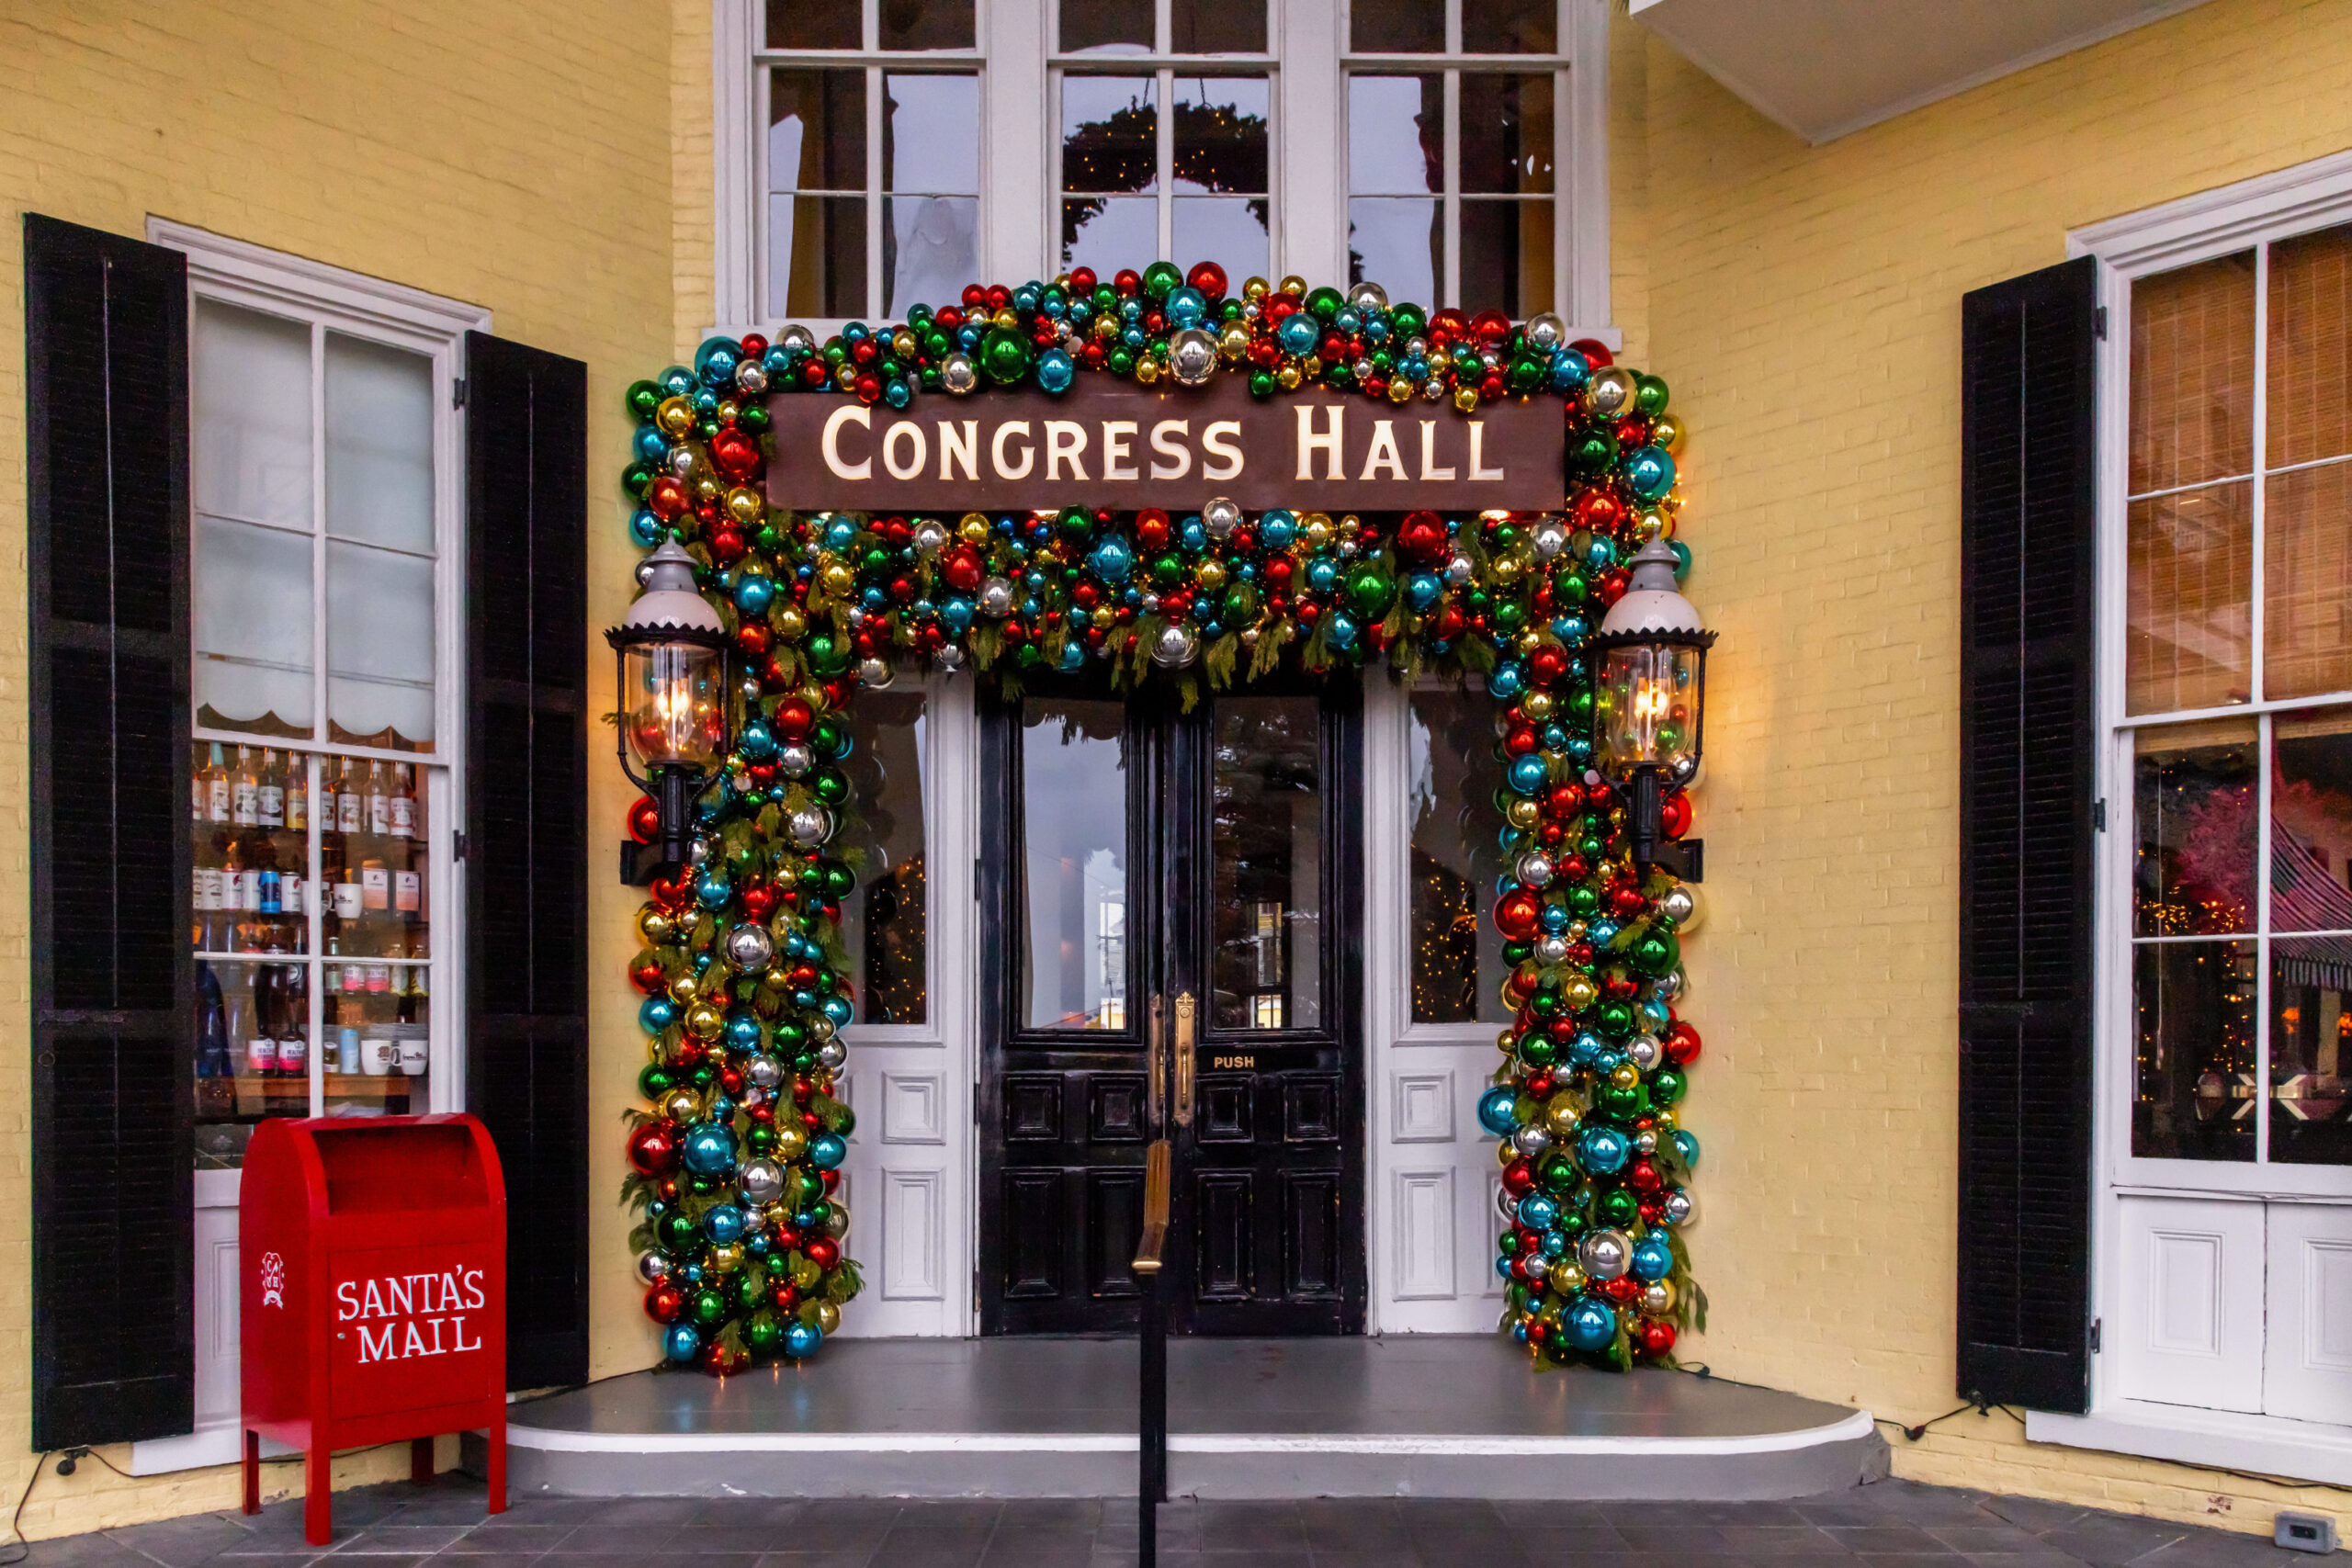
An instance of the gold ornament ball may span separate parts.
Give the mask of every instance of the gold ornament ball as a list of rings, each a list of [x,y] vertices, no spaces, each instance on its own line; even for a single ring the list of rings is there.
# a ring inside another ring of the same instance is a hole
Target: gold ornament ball
[[[725,504],[729,517],[741,525],[751,525],[760,521],[764,515],[764,502],[758,492],[747,488],[739,487],[727,491]]]
[[[681,1087],[673,1089],[665,1093],[661,1101],[662,1113],[670,1120],[682,1123],[687,1123],[697,1120],[701,1110],[701,1098],[692,1089]]]
[[[1564,1137],[1574,1133],[1580,1123],[1582,1114],[1571,1096],[1564,1092],[1554,1096],[1545,1108],[1545,1127],[1556,1137]]]
[[[1215,592],[1222,587],[1227,580],[1227,570],[1222,563],[1214,559],[1206,559],[1202,562],[1196,573],[1196,579],[1200,587],[1204,591]]]
[[[642,936],[650,945],[660,946],[667,942],[673,931],[673,923],[669,916],[657,907],[649,903],[640,912],[639,923]]]
[[[1238,361],[1247,355],[1250,345],[1250,336],[1247,327],[1238,321],[1226,322],[1219,330],[1217,343],[1219,353],[1228,361]]]
[[[786,606],[775,612],[771,617],[771,625],[777,637],[788,642],[799,640],[807,632],[807,620],[803,612],[796,606]]]
[[[1415,395],[1416,388],[1408,378],[1400,376],[1390,379],[1385,389],[1385,396],[1392,404],[1401,405],[1409,402]]]
[[[827,595],[837,598],[845,596],[854,588],[854,571],[846,564],[837,560],[826,565],[820,573],[820,583]]]
[[[820,1301],[815,1305],[814,1314],[818,1327],[828,1336],[838,1330],[841,1315],[839,1306],[831,1301]]]
[[[1266,298],[1271,291],[1271,286],[1264,276],[1253,276],[1246,280],[1243,287],[1243,297],[1246,302],[1257,302]]]
[[[673,1000],[684,1006],[691,1005],[700,994],[700,984],[697,976],[690,973],[683,973],[672,978],[669,983],[669,992]]]
[[[708,1256],[713,1268],[720,1273],[734,1273],[742,1267],[745,1255],[743,1247],[738,1243],[729,1243],[713,1247]]]
[[[1680,449],[1687,434],[1687,427],[1679,416],[1667,412],[1657,417],[1654,423],[1652,440],[1654,444],[1672,452]]]
[[[774,1156],[779,1162],[789,1163],[804,1158],[807,1155],[809,1139],[806,1128],[778,1122]]]
[[[1326,514],[1312,513],[1301,521],[1300,535],[1307,546],[1317,551],[1326,547],[1332,542],[1333,530],[1330,519]]]
[[[682,438],[693,430],[697,423],[695,409],[690,401],[682,397],[673,397],[663,400],[656,410],[656,424],[667,434],[674,439]]]
[[[1547,1276],[1547,1284],[1565,1298],[1571,1298],[1585,1289],[1588,1279],[1581,1266],[1571,1260],[1562,1259],[1554,1264]]]
[[[1278,286],[1278,292],[1303,297],[1308,287],[1305,278],[1297,275],[1285,275],[1281,280]]]
[[[1275,373],[1276,383],[1285,391],[1295,390],[1303,379],[1298,366],[1284,364]]]
[[[1539,825],[1541,818],[1541,803],[1532,798],[1525,796],[1512,796],[1506,809],[1507,819],[1512,827],[1521,830],[1531,830]]]
[[[685,1022],[687,1032],[695,1038],[706,1040],[716,1038],[724,1025],[724,1015],[716,1008],[704,1001],[695,1005],[688,1010]]]
[[[1529,720],[1542,721],[1549,718],[1555,710],[1555,699],[1549,692],[1538,689],[1525,693],[1521,701],[1521,711]]]
[[[1611,1071],[1609,1077],[1612,1085],[1621,1089],[1631,1089],[1638,1086],[1640,1079],[1640,1069],[1630,1062],[1623,1062]]]
[[[1159,379],[1161,367],[1159,362],[1150,358],[1138,359],[1134,367],[1134,376],[1138,384],[1146,386],[1154,385]]]
[[[1476,387],[1464,385],[1454,388],[1451,400],[1457,411],[1465,413],[1475,412],[1479,404],[1479,396]]]
[[[977,545],[986,542],[989,534],[989,523],[983,514],[977,513],[968,513],[960,519],[957,525],[958,535],[965,542]]]

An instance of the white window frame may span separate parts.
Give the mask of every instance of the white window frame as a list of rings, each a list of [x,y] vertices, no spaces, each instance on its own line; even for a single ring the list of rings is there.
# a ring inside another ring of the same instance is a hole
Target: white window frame
[[[453,840],[463,825],[464,733],[464,416],[452,393],[463,368],[464,333],[492,327],[487,310],[152,216],[145,237],[186,255],[190,301],[209,300],[311,324],[313,335],[330,331],[416,353],[432,360],[435,387],[435,750],[411,752],[333,742],[326,736],[324,621],[317,618],[313,647],[317,739],[294,740],[197,726],[195,741],[411,765],[424,786],[434,943],[431,965],[429,1109],[436,1113],[465,1109],[464,890]],[[225,1410],[198,1408],[197,1429],[189,1435],[132,1445],[130,1470],[146,1474],[233,1461],[239,1453],[234,1399]],[[310,1115],[323,1113],[322,953],[303,955],[311,969]],[[234,1211],[241,1189],[242,1170],[198,1170],[193,1182],[201,1234],[205,1211]],[[198,1289],[199,1329],[218,1296]],[[315,801],[320,773],[313,763],[311,780]]]
[[[2131,296],[2133,280],[2352,220],[2352,153],[2339,153],[2070,232],[2068,255],[2097,257],[2104,336],[2098,348],[2098,790],[2108,805],[2108,828],[2097,844],[2095,908],[2093,1312],[2102,1322],[2121,1323],[2128,1282],[2120,1277],[2124,1203],[2137,1198],[2202,1198],[2341,1204],[2352,1200],[2352,1168],[2143,1158],[2131,1154],[2131,1106],[2137,1076],[2133,993],[2134,728],[2213,716],[2246,717],[2352,700],[2352,692],[2136,717],[2125,712]],[[2205,1410],[2124,1396],[2112,1356],[2093,1357],[2091,1413],[2079,1416],[2029,1412],[2028,1438],[2191,1463],[2245,1468],[2339,1484],[2352,1483],[2352,1428],[2271,1416]],[[2256,1151],[2267,1148],[2268,964],[2258,963],[2256,1013],[2262,1028]],[[2258,655],[2263,596],[2262,486],[2257,476],[2252,505],[2252,637]],[[2265,398],[2267,343],[2256,332],[2254,398]],[[2256,790],[2267,812],[2269,760],[2264,755]],[[2256,275],[2257,324],[2267,280]],[[2267,899],[2267,865],[2256,873]]]
[[[1154,79],[1158,164],[1155,184],[1158,236],[1155,255],[1126,262],[1139,271],[1153,260],[1167,259],[1188,268],[1197,258],[1172,254],[1174,209],[1174,101],[1176,78],[1248,78],[1265,82],[1268,95],[1268,265],[1271,276],[1281,276],[1276,265],[1284,254],[1282,79],[1273,12],[1279,0],[1268,0],[1267,51],[1253,53],[1185,54],[1172,50],[1171,0],[1154,0],[1155,39],[1149,51],[1130,54],[1064,51],[1058,39],[1058,0],[1043,0],[1055,46],[1047,60],[1048,120],[1046,134],[1053,164],[1041,244],[1051,273],[1061,271],[1061,207],[1066,198],[1098,193],[1069,193],[1062,186],[1061,126],[1063,85],[1070,75],[1131,78],[1147,75]],[[1229,281],[1237,290],[1242,278]]]
[[[1443,299],[1421,302],[1432,307],[1457,300],[1465,310],[1487,309],[1486,301],[1460,300],[1459,82],[1464,73],[1552,74],[1555,80],[1554,281],[1551,308],[1571,325],[1573,336],[1600,338],[1613,351],[1622,347],[1622,335],[1612,322],[1610,294],[1606,0],[1556,0],[1557,54],[1464,54],[1461,50],[1463,0],[1447,0],[1443,53],[1359,53],[1348,47],[1349,0],[1339,0],[1341,131],[1337,141],[1340,252],[1336,277],[1345,279],[1347,202],[1351,183],[1345,164],[1349,141],[1344,130],[1347,77],[1358,74],[1442,74],[1447,123],[1443,195],[1444,274],[1438,286]]]
[[[1054,276],[1058,251],[1059,151],[1054,0],[978,0],[976,50],[968,62],[980,73],[980,281],[1012,283]],[[1272,274],[1340,285],[1347,275],[1347,181],[1344,172],[1346,0],[1267,0],[1272,115],[1270,152]],[[1555,103],[1555,127],[1566,140],[1556,161],[1555,308],[1577,336],[1594,337],[1616,352],[1623,342],[1611,310],[1608,73],[1610,0],[1558,0],[1568,84]],[[763,291],[764,125],[757,87],[763,20],[760,0],[713,0],[715,333],[772,332],[777,325]],[[966,63],[962,53],[878,56],[888,62]],[[803,322],[821,334],[842,324],[821,320]],[[1085,55],[1071,59],[1107,67],[1111,57]],[[1399,65],[1422,57],[1363,57]],[[1258,56],[1232,58],[1254,72]]]

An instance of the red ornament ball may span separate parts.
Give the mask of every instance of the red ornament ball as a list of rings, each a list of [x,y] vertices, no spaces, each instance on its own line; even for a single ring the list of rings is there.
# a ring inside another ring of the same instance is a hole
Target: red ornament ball
[[[1227,291],[1228,282],[1225,270],[1215,262],[1204,262],[1195,264],[1187,276],[1187,283],[1204,296],[1213,306],[1223,299]]]
[[[1670,1323],[1658,1320],[1649,1320],[1643,1323],[1635,1337],[1637,1348],[1644,1356],[1655,1359],[1664,1357],[1671,1351],[1677,1337],[1676,1330]]]
[[[658,805],[650,796],[641,796],[630,808],[628,816],[628,829],[633,838],[639,843],[650,843],[658,836],[660,828],[660,813]]]
[[[656,1122],[643,1124],[630,1136],[626,1155],[633,1169],[648,1177],[657,1176],[674,1168],[679,1158],[677,1140],[667,1123]]]
[[[683,1292],[675,1286],[663,1282],[650,1287],[645,1299],[645,1311],[652,1320],[662,1324],[673,1323],[684,1314],[684,1303]]]

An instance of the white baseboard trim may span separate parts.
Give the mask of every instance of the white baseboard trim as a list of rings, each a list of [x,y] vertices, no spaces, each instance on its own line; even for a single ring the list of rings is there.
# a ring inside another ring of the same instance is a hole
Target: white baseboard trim
[[[205,1426],[189,1434],[166,1438],[138,1441],[131,1444],[130,1473],[138,1477],[235,1463],[241,1461],[241,1427],[232,1421]],[[270,1438],[264,1438],[261,1450],[265,1459],[293,1454],[300,1450]]]
[[[2352,1427],[2267,1416],[2205,1410],[2121,1399],[2083,1416],[2028,1411],[2025,1430],[2030,1441],[2268,1474],[2335,1485],[2352,1484]]]

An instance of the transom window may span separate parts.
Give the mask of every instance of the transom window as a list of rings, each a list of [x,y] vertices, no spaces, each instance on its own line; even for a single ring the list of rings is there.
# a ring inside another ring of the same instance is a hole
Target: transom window
[[[952,300],[980,273],[980,83],[973,0],[768,0],[757,69],[766,129],[761,150],[765,199],[763,299],[775,319],[900,318],[911,303]]]
[[[1057,253],[1061,268],[1089,266],[1103,276],[1159,258],[1222,265],[1234,285],[1271,270],[1273,247],[1272,175],[1272,96],[1265,0],[1059,0],[1052,85],[1057,96],[1059,182]]]
[[[2141,1157],[2312,1165],[2352,1164],[2352,225],[2275,239],[2132,282],[2122,707],[2132,766],[2136,847],[2132,935],[2136,1065],[2131,1153]]]
[[[1559,172],[1566,166],[1568,54],[1561,0],[1353,0],[1345,57],[1350,281],[1378,281],[1396,299],[1506,310],[1521,318],[1562,305],[1558,257],[1566,253],[1566,214]]]

